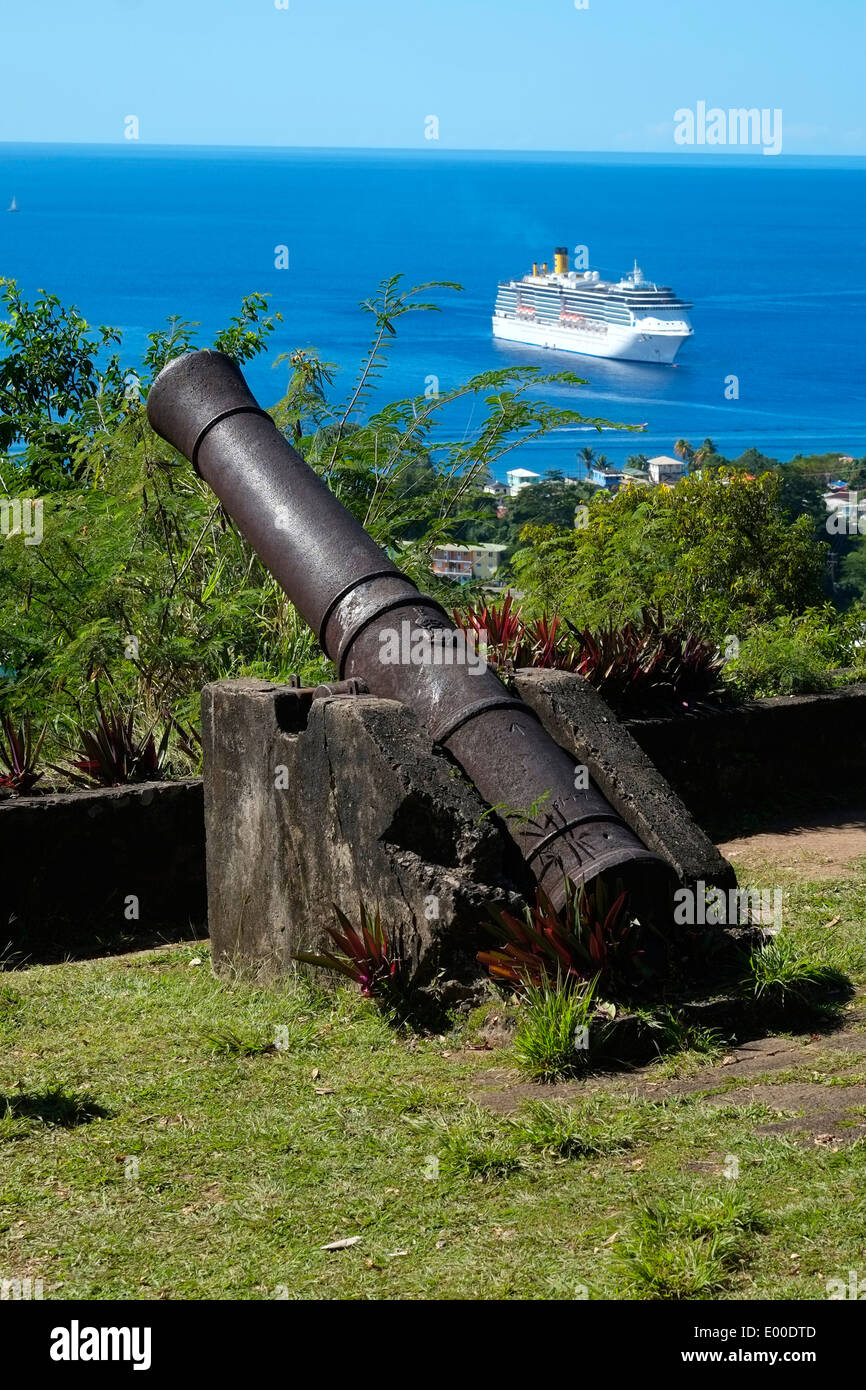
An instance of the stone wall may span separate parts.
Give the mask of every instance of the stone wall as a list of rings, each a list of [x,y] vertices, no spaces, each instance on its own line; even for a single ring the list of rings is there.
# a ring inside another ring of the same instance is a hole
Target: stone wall
[[[681,718],[632,721],[625,726],[701,825],[716,839],[728,839],[780,816],[805,814],[834,805],[866,806],[866,687],[862,683],[829,694],[767,699],[742,707]]]
[[[345,910],[377,900],[401,920],[428,975],[440,967],[443,929],[455,923],[455,941],[476,921],[482,900],[504,900],[527,889],[525,870],[470,783],[430,741],[404,707],[380,700],[309,699],[263,682],[225,682],[205,691],[205,736],[215,771],[208,828],[214,845],[211,891],[211,925],[218,951],[229,958],[239,930],[258,960],[280,969],[295,949],[320,947],[335,898]],[[866,685],[826,695],[767,700],[713,714],[618,724],[593,691],[562,672],[517,672],[517,686],[554,736],[587,764],[607,797],[648,843],[668,855],[681,877],[702,876],[710,883],[728,871],[701,830],[723,839],[759,825],[774,815],[822,808],[833,801],[866,808]],[[201,781],[191,781],[0,800],[0,950],[35,960],[114,950],[203,933],[206,925],[204,801]],[[334,877],[320,848],[326,828],[339,846],[340,872]],[[214,720],[219,707],[228,739],[222,753],[215,748]],[[285,765],[290,785],[279,792],[274,783],[276,764]],[[226,811],[218,826],[214,809],[217,794]],[[430,896],[438,897],[440,917],[430,917]],[[322,786],[328,787],[324,811],[316,804]],[[353,852],[359,843],[373,848],[366,857]]]
[[[205,853],[202,785],[198,779],[0,800],[0,951],[11,950],[31,961],[130,948],[130,944],[187,938],[206,931]]]

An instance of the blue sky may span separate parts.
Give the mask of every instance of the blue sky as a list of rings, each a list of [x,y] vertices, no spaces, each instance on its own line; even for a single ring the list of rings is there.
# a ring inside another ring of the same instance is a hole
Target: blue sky
[[[785,154],[866,155],[866,5],[860,0],[590,0],[583,10],[572,0],[287,0],[200,0],[0,0],[4,68],[0,90],[0,141],[122,143],[125,116],[137,115],[141,144],[401,147],[439,149],[671,151],[675,111],[705,101],[708,106],[782,109]],[[439,140],[425,139],[425,119],[437,116]]]

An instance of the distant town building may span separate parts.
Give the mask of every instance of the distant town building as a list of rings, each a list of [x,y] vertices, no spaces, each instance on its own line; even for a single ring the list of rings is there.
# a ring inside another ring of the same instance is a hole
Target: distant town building
[[[517,495],[520,490],[531,483],[537,481],[540,475],[532,471],[521,468],[516,468],[507,472],[507,488],[509,493],[512,497]]]
[[[668,456],[656,456],[648,461],[648,471],[651,482],[657,485],[662,484],[673,486],[682,479],[684,472],[684,464],[681,460]]]
[[[434,547],[432,554],[432,567],[434,574],[444,578],[466,582],[471,579],[485,580],[492,578],[498,569],[507,546],[503,544],[488,543],[478,544],[460,544]]]
[[[625,473],[611,468],[593,466],[590,470],[588,480],[592,485],[600,487],[612,492],[617,491],[627,479]]]

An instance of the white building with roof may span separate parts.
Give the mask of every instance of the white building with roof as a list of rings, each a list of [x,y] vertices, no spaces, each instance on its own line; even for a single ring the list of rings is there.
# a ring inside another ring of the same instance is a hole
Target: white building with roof
[[[516,468],[506,472],[507,484],[509,495],[513,497],[524,487],[535,481],[537,481],[540,475],[524,468]]]
[[[651,482],[657,485],[662,484],[673,486],[682,479],[684,472],[684,462],[678,459],[668,456],[656,456],[648,461],[648,471]]]

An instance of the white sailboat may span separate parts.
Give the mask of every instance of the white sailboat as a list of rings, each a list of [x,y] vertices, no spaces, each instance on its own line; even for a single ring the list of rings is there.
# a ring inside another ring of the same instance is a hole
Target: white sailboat
[[[13,196],[11,202],[7,210],[9,212],[14,212],[18,211],[18,207],[16,199],[14,195]]]

